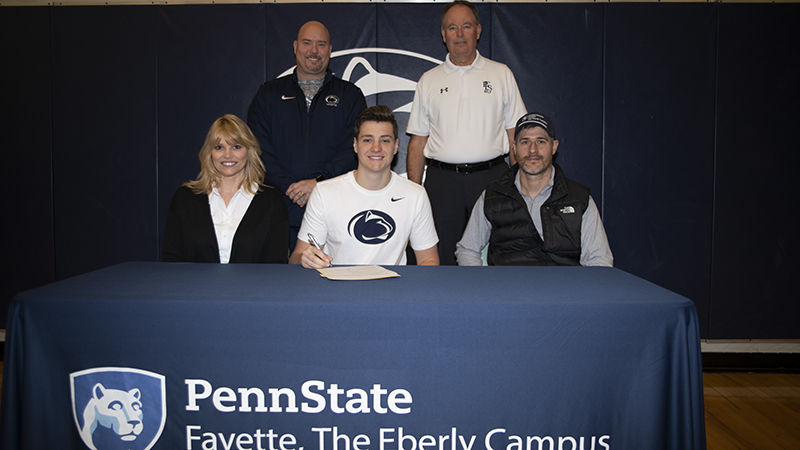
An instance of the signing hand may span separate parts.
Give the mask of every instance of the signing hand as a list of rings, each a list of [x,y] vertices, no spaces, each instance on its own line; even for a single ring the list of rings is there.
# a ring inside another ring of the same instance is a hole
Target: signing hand
[[[289,259],[289,264],[300,264],[305,268],[311,268],[316,269],[328,267],[330,266],[333,258],[326,254],[320,249],[302,240],[298,240],[294,250]]]

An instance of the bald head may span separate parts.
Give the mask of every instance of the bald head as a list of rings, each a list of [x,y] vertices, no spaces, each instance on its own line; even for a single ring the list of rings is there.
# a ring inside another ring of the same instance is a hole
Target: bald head
[[[329,32],[325,25],[318,21],[308,21],[301,26],[298,32],[297,40],[300,40],[304,33],[324,33],[327,39],[326,40],[330,41],[330,37]]]
[[[324,77],[329,63],[331,52],[330,34],[327,28],[321,23],[317,21],[308,21],[299,29],[297,37],[293,44],[297,67],[297,73],[298,79],[305,80],[318,79]]]

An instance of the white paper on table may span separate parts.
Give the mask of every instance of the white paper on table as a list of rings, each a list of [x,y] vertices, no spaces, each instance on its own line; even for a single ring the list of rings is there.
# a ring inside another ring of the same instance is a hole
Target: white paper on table
[[[369,280],[396,277],[401,276],[393,271],[377,265],[359,265],[357,266],[339,266],[320,269],[317,269],[322,277],[334,280]]]

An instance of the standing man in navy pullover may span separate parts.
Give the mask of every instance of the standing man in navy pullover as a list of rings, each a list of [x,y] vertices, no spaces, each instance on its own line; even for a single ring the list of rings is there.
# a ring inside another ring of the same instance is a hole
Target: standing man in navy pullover
[[[275,187],[284,194],[289,214],[289,242],[291,251],[294,246],[309,195],[318,181],[335,177],[356,168],[352,148],[352,131],[356,117],[366,106],[364,95],[354,84],[334,76],[328,69],[331,53],[330,33],[321,22],[309,21],[301,27],[293,44],[296,66],[293,74],[266,82],[259,89],[250,106],[247,121],[261,146],[266,173],[265,183]]]

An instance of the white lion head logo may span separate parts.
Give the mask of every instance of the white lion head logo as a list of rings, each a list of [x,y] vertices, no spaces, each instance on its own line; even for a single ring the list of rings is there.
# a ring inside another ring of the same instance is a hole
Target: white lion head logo
[[[135,388],[128,391],[106,388],[100,383],[96,383],[92,389],[92,397],[87,404],[83,412],[83,428],[81,432],[85,442],[89,443],[93,442],[92,436],[98,425],[113,430],[121,441],[133,441],[141,434],[143,427],[142,420],[143,416],[140,390]]]

